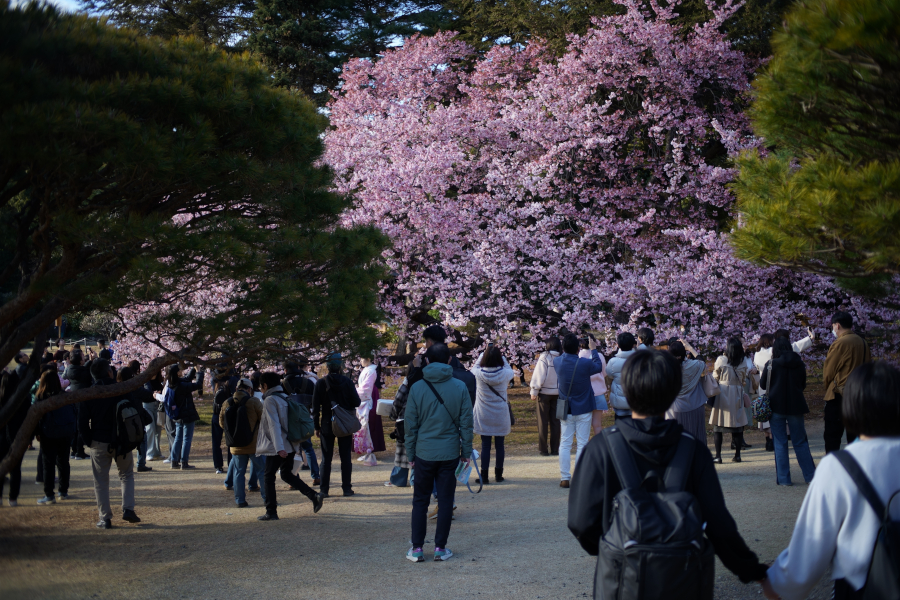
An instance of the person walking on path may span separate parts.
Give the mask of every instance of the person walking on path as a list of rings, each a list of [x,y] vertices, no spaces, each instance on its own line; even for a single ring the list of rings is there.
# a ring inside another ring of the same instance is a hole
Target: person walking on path
[[[288,438],[288,411],[287,396],[281,385],[281,377],[275,372],[265,372],[260,375],[260,388],[263,393],[263,410],[256,443],[256,451],[258,455],[266,457],[264,482],[265,490],[264,499],[267,512],[257,518],[261,521],[278,520],[275,481],[277,473],[293,489],[297,489],[312,502],[314,513],[318,513],[323,503],[323,494],[317,493],[292,472],[294,454],[299,451],[299,444],[294,445]],[[235,484],[236,496],[244,490],[236,479]]]
[[[791,440],[796,458],[807,484],[811,482],[815,472],[815,466],[812,458],[806,433],[803,415],[810,412],[804,396],[804,390],[806,386],[806,368],[800,356],[793,351],[789,340],[783,337],[775,339],[773,347],[773,358],[763,369],[760,379],[768,384],[768,395],[772,412],[770,425],[774,440],[776,471],[776,481],[778,485],[792,485],[791,480],[786,426],[790,426]]]
[[[836,339],[829,348],[825,359],[823,376],[825,385],[824,436],[826,454],[840,449],[845,427],[842,418],[842,408],[843,388],[850,374],[859,366],[872,360],[869,346],[862,337],[852,331],[852,316],[845,312],[837,312],[831,319],[832,330]],[[856,432],[847,430],[847,444],[856,440]]]
[[[900,463],[900,371],[884,361],[860,364],[842,383],[842,418],[847,428],[859,434],[859,439],[842,451],[829,454],[823,458],[804,498],[789,545],[768,569],[768,584],[764,584],[765,595],[770,599],[803,600],[828,571],[834,580],[834,600],[854,600],[866,597],[879,597],[871,587],[878,584],[872,577],[890,577],[890,573],[872,570],[873,549],[887,508],[895,527],[900,516],[900,471],[895,466]]]
[[[55,470],[59,470],[58,499],[63,500],[67,499],[70,480],[69,452],[71,441],[76,429],[76,409],[74,405],[65,405],[44,415],[41,420],[38,430],[38,437],[42,451],[42,459],[44,496],[36,502],[40,505],[53,504],[58,500],[54,494]],[[38,403],[63,393],[57,373],[45,370],[41,377],[35,400]]]
[[[187,380],[182,380],[182,368],[176,364],[169,367],[166,386],[164,391],[166,407],[173,406],[177,408],[177,414],[168,416],[173,417],[175,425],[175,436],[170,453],[171,468],[184,470],[193,469],[193,465],[189,464],[189,459],[195,426],[199,418],[193,399],[193,391],[202,390],[204,372],[201,368],[198,374],[193,368],[188,376]],[[196,376],[196,381],[191,381]]]
[[[152,393],[143,386],[129,394],[129,397],[140,405],[151,417],[155,417],[156,413],[151,410],[155,403]],[[153,468],[146,465],[147,457],[146,434],[142,439],[137,449],[138,461],[136,472],[151,472]],[[137,361],[130,361],[129,366],[121,369],[116,373],[116,382],[123,382],[133,378],[138,374],[139,364]],[[148,423],[142,421],[145,431]],[[153,418],[151,422],[156,421]]]
[[[737,338],[731,337],[727,342],[725,353],[717,358],[714,366],[713,377],[719,384],[721,391],[716,398],[709,422],[713,426],[715,450],[714,463],[722,464],[721,453],[724,433],[731,433],[735,454],[731,462],[741,462],[741,449],[743,445],[743,430],[748,422],[744,399],[744,386],[749,374],[744,358],[744,351],[741,341]]]
[[[675,358],[682,370],[682,386],[675,400],[666,412],[666,419],[676,420],[690,434],[698,440],[706,440],[705,410],[707,399],[702,387],[702,378],[706,369],[706,364],[702,361],[693,359],[696,355],[693,348],[682,340],[669,343],[668,350]],[[687,358],[689,352],[692,358]]]
[[[567,334],[562,343],[564,354],[553,361],[558,376],[560,396],[559,402],[566,402],[566,418],[560,422],[562,427],[559,459],[561,479],[560,487],[569,488],[572,477],[571,468],[571,451],[573,439],[576,438],[577,446],[575,461],[576,466],[581,454],[589,439],[592,416],[595,405],[591,376],[601,373],[605,364],[596,349],[596,342],[592,335],[589,343],[592,356],[590,360],[578,357],[579,347],[579,338],[574,334]]]
[[[539,357],[530,381],[531,393],[531,398],[537,402],[538,435],[539,452],[541,456],[558,455],[560,440],[560,422],[556,415],[556,405],[559,393],[558,388],[558,380],[553,361],[561,354],[562,346],[558,337],[554,336],[548,339],[545,346],[546,350]]]
[[[663,351],[647,350],[634,353],[624,366],[621,378],[623,390],[633,411],[631,419],[621,420],[589,443],[578,466],[578,477],[573,480],[568,507],[568,528],[589,555],[598,556],[601,552],[601,540],[609,532],[616,506],[614,499],[624,488],[617,471],[610,446],[610,435],[623,436],[641,478],[646,482],[652,470],[660,478],[674,458],[683,438],[693,443],[692,456],[683,491],[696,498],[704,524],[703,532],[724,565],[744,583],[766,580],[766,567],[746,545],[728,508],[705,440],[698,440],[685,433],[681,424],[663,417],[682,388],[681,369],[672,355]],[[595,576],[594,599],[605,598],[603,572],[599,560]],[[679,557],[678,566],[687,569],[689,564]],[[665,598],[665,595],[652,595],[653,598]]]
[[[595,404],[592,414],[592,420],[591,427],[594,435],[597,435],[602,429],[602,419],[603,415],[609,408],[606,398],[607,389],[606,382],[606,361],[602,354],[599,355],[603,364],[603,372],[591,376],[591,381]],[[589,340],[583,339],[579,341],[581,349],[578,355],[580,358],[591,359],[591,351],[589,345]]]
[[[246,431],[250,432],[250,443],[240,447],[233,446],[229,448],[232,457],[228,467],[232,477],[236,505],[241,509],[249,506],[246,500],[245,479],[248,463],[252,463],[255,473],[264,473],[266,461],[264,457],[257,455],[257,442],[259,427],[263,411],[263,405],[261,401],[252,395],[253,390],[252,383],[247,379],[240,379],[232,398],[223,401],[219,416],[219,424],[227,438],[226,432],[228,428],[226,414],[233,410],[235,422],[239,414],[238,409],[243,406],[243,412],[246,417]],[[264,489],[262,498],[265,505],[266,498]]]
[[[285,374],[282,385],[286,392],[290,394],[297,394],[302,404],[312,412],[312,399],[314,392],[315,384],[317,380],[313,374],[302,370],[303,366],[309,363],[306,358],[302,358],[297,361],[289,360],[283,363]],[[321,485],[320,473],[318,460],[311,439],[300,443],[301,452],[306,456],[307,466],[313,479],[313,485]]]
[[[341,373],[343,362],[340,354],[335,353],[330,356],[327,362],[328,374],[316,382],[313,397],[313,417],[316,434],[319,438],[322,452],[321,483],[320,489],[323,497],[327,497],[330,489],[332,462],[336,441],[341,465],[342,490],[345,497],[355,495],[352,486],[352,436],[336,437],[332,429],[332,406],[339,406],[353,413],[361,402],[353,382]]]
[[[470,372],[475,376],[477,389],[473,418],[473,432],[481,436],[482,447],[481,458],[481,479],[475,479],[477,483],[489,484],[489,470],[491,458],[492,439],[496,449],[495,481],[499,483],[505,480],[503,476],[505,453],[504,442],[511,429],[510,409],[507,394],[507,387],[514,374],[508,362],[497,347],[490,343],[487,350],[479,355]]]
[[[621,372],[626,360],[635,353],[636,340],[630,332],[622,332],[617,337],[618,352],[610,360],[606,367],[606,371],[611,380],[608,405],[615,410],[615,420],[630,417],[631,410],[621,386]]]
[[[454,556],[447,546],[452,519],[456,483],[455,472],[461,462],[467,464],[472,453],[473,427],[473,414],[468,391],[465,384],[453,377],[449,349],[445,344],[434,344],[430,350],[435,360],[423,367],[423,380],[414,384],[410,390],[405,411],[406,447],[414,473],[414,491],[411,521],[412,545],[406,556],[409,561],[423,562],[428,509],[432,492],[436,486],[439,506],[434,540],[435,546],[434,561],[445,561]]]
[[[134,460],[132,451],[119,453],[117,449],[117,405],[128,396],[114,396],[88,400],[78,405],[78,429],[86,445],[90,448],[95,496],[97,501],[100,520],[97,524],[97,528],[110,529],[112,516],[109,493],[109,471],[113,462],[115,462],[121,483],[123,520],[133,523],[142,521],[135,513],[134,472]],[[115,384],[114,374],[107,360],[98,358],[92,361],[91,372],[96,386]],[[129,399],[132,406],[139,414],[147,412],[136,402]],[[151,419],[150,415],[142,415],[142,421],[146,424]]]

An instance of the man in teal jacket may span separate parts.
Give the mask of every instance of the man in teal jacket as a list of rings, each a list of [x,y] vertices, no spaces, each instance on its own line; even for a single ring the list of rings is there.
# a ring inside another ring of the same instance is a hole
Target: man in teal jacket
[[[410,467],[414,469],[414,491],[412,515],[412,545],[406,557],[413,562],[424,562],[423,546],[426,532],[427,512],[432,491],[436,486],[438,503],[438,514],[435,538],[435,561],[448,560],[453,554],[446,546],[452,519],[456,481],[455,472],[461,462],[467,463],[472,453],[473,425],[472,405],[465,384],[453,377],[449,348],[443,344],[435,344],[428,350],[433,359],[423,370],[424,379],[414,384],[409,393],[405,412],[406,446]]]

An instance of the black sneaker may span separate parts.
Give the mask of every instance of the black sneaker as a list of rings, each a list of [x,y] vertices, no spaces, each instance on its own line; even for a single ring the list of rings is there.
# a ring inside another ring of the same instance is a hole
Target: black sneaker
[[[139,466],[137,469],[138,472],[149,472],[153,470],[152,467],[143,466]]]
[[[258,517],[259,522],[260,521],[270,521],[279,520],[279,517],[275,514],[271,514],[267,513],[263,515]]]
[[[186,470],[193,469],[197,468],[193,465],[191,465],[186,462],[185,462],[180,466],[181,470]]]
[[[261,488],[257,487],[249,487],[248,490],[250,492],[259,492]]]
[[[313,499],[314,513],[318,513],[323,505],[323,496],[320,494],[316,494]]]
[[[356,493],[352,490],[348,490],[343,492],[343,496],[346,497],[354,496],[355,494]]]
[[[127,509],[123,511],[123,520],[132,523],[138,523],[142,521],[136,514],[133,510]]]
[[[249,507],[249,505],[246,501],[238,504],[237,505],[238,508],[245,508]]]
[[[177,470],[181,469],[181,467],[180,463],[174,462],[170,464],[172,470]]]
[[[309,465],[305,464],[304,463],[301,467],[301,470],[307,471],[311,469],[310,468]]]
[[[96,527],[102,529],[112,529],[111,520],[107,519],[99,521],[96,525]]]

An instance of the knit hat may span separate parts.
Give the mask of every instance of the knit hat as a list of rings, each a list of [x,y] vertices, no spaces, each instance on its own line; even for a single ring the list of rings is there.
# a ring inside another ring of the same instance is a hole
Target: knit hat
[[[326,362],[327,366],[329,370],[334,371],[340,369],[343,363],[342,357],[340,353],[336,352],[329,356]]]

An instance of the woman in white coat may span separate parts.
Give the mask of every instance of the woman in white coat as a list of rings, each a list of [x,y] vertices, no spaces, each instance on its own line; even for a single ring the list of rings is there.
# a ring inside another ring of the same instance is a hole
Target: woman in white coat
[[[479,356],[471,370],[476,379],[476,398],[473,417],[473,432],[481,436],[482,441],[481,464],[481,479],[485,484],[489,483],[488,471],[493,440],[496,451],[495,482],[504,482],[503,471],[505,453],[504,440],[511,430],[510,408],[507,397],[507,387],[514,374],[513,370],[498,348],[491,344],[486,351]]]
[[[719,384],[721,392],[716,398],[709,422],[713,426],[715,449],[714,463],[722,464],[721,452],[724,433],[731,433],[735,452],[732,462],[741,462],[741,449],[743,445],[743,429],[749,423],[744,404],[745,391],[744,387],[749,375],[741,340],[733,337],[728,340],[725,353],[717,359],[714,367],[713,376]]]
[[[861,599],[864,593],[877,597],[897,597],[877,587],[879,577],[891,577],[890,565],[883,565],[881,570],[872,568],[873,551],[886,507],[894,523],[900,521],[900,469],[890,466],[900,464],[900,371],[883,361],[862,364],[850,374],[844,387],[842,414],[845,425],[859,434],[859,439],[844,450],[827,455],[820,463],[804,499],[790,543],[768,570],[768,579],[762,582],[766,598],[805,599],[826,572],[834,578],[834,599],[841,600]],[[868,487],[871,495],[863,492]]]

